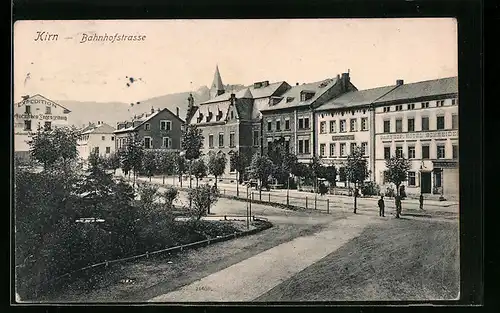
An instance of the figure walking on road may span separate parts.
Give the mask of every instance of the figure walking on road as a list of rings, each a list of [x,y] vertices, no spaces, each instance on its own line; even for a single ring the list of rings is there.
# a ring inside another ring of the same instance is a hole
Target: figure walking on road
[[[379,211],[379,216],[384,217],[385,217],[385,204],[383,198],[383,197],[382,195],[378,201]]]
[[[401,198],[398,194],[395,198],[396,214],[396,218],[400,218],[401,210],[402,209],[401,204]]]
[[[420,194],[419,198],[419,202],[420,210],[424,210],[423,207],[423,203],[424,199],[422,194]]]

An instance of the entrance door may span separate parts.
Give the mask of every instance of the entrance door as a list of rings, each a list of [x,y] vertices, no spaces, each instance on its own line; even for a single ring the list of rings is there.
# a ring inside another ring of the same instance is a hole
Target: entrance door
[[[431,193],[431,172],[421,172],[421,183],[420,181],[421,187],[421,193]]]

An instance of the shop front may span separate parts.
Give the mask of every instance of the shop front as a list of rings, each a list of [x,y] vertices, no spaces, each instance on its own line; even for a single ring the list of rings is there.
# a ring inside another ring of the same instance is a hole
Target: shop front
[[[440,195],[445,196],[450,196],[454,197],[459,195],[459,167],[457,161],[433,161],[433,172],[432,170],[433,179],[432,194]]]

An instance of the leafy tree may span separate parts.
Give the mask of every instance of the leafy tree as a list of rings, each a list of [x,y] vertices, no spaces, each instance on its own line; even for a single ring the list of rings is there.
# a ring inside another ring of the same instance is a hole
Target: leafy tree
[[[230,167],[234,169],[236,172],[237,186],[236,184],[237,190],[237,195],[239,195],[239,185],[242,181],[242,179],[241,175],[245,172],[246,168],[248,165],[248,159],[245,154],[240,154],[238,151],[231,154],[230,155]]]
[[[107,159],[107,167],[112,170],[113,170],[113,173],[116,174],[116,169],[120,168],[120,157],[119,153],[115,152],[114,152],[110,154]]]
[[[319,192],[318,191],[318,185],[317,183],[322,171],[323,166],[321,164],[319,158],[315,156],[315,157],[312,158],[310,164],[309,162],[309,166],[312,176],[313,176],[313,180],[315,193]]]
[[[218,153],[210,152],[208,158],[208,163],[207,165],[209,174],[214,175],[215,179],[215,186],[217,189],[217,183],[218,177],[222,175],[224,172],[226,167],[227,161],[226,155],[223,153]]]
[[[134,188],[136,184],[136,178],[137,174],[141,171],[144,154],[144,148],[141,140],[138,134],[134,132],[135,133],[130,133],[127,139],[127,143],[123,151],[122,156],[122,163],[126,169],[132,170],[134,174],[134,180],[133,184]]]
[[[175,152],[163,150],[156,154],[156,161],[157,165],[156,166],[158,170],[159,173],[162,174],[163,184],[165,184],[165,176],[168,175],[174,175],[176,166],[176,158],[177,156]]]
[[[411,166],[409,160],[405,158],[401,155],[402,156],[393,156],[386,160],[387,173],[386,176],[387,181],[394,184],[396,188],[396,195],[399,195],[399,191],[401,183],[407,180],[408,171],[410,170]]]
[[[30,148],[30,153],[32,158],[43,164],[44,170],[46,170],[60,160],[62,160],[62,164],[66,167],[69,161],[77,159],[78,153],[77,148],[78,132],[71,128],[62,127],[51,130],[46,130],[39,127],[37,131],[31,138],[29,142]]]
[[[175,157],[175,170],[179,177],[180,186],[182,187],[182,177],[186,172],[187,167],[186,162],[186,160],[184,156],[180,154],[176,154]]]
[[[138,193],[140,198],[140,202],[142,206],[142,208],[146,210],[150,209],[153,204],[159,199],[159,189],[157,186],[143,183],[145,184],[139,184]]]
[[[186,127],[182,134],[181,141],[181,147],[185,154],[184,155],[189,164],[190,188],[191,186],[191,179],[193,160],[197,160],[201,155],[201,151],[203,144],[203,139],[202,130],[198,129],[196,125],[190,124],[186,126]]]
[[[191,170],[196,179],[196,186],[198,186],[198,182],[200,178],[201,179],[207,176],[207,167],[203,159],[197,159],[192,162],[192,168]]]
[[[297,157],[289,151],[286,146],[286,142],[284,137],[280,137],[279,139],[271,143],[269,143],[267,155],[270,158],[274,165],[273,172],[273,176],[278,182],[282,184],[288,181],[290,175],[294,170],[297,163]]]
[[[144,171],[147,177],[149,177],[149,181],[151,181],[152,176],[157,172],[157,167],[158,161],[157,163],[158,156],[157,158],[158,153],[155,151],[149,150],[145,150],[144,152],[142,168]]]
[[[252,158],[250,168],[251,166],[251,177],[258,180],[260,185],[259,188],[259,197],[261,197],[261,192],[263,187],[268,187],[268,180],[272,173],[273,168],[273,164],[269,157],[256,153]]]
[[[312,172],[310,168],[307,164],[303,163],[297,163],[295,166],[295,167],[292,172],[293,175],[299,178],[299,184],[300,182],[300,178],[302,178],[306,180],[312,178],[313,176]]]
[[[358,186],[363,183],[368,176],[367,163],[366,158],[364,158],[363,153],[360,147],[356,147],[351,153],[348,157],[346,169],[347,173],[347,177],[349,181],[354,183],[354,213],[356,213],[357,208]]]
[[[347,178],[347,174],[346,167],[343,167],[343,166],[339,168],[339,181],[342,182],[346,182]]]
[[[168,187],[161,193],[161,197],[164,199],[166,207],[169,208],[173,208],[173,203],[177,197],[178,195],[178,191],[176,188],[172,187]]]
[[[200,220],[203,215],[204,217],[207,213],[209,214],[210,207],[218,201],[220,195],[218,189],[214,187],[207,185],[203,185],[188,190],[188,198],[192,203],[191,212],[193,216],[196,220]]]
[[[336,183],[337,170],[335,166],[333,164],[331,165],[322,167],[320,175],[320,178],[324,178],[325,180],[329,182],[329,185],[334,187]]]

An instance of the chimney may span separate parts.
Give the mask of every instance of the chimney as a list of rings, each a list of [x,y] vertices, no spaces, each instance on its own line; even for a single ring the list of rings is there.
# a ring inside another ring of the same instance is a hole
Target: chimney
[[[176,114],[178,118],[179,116],[179,107],[176,108]]]
[[[151,109],[151,114],[153,114],[155,112],[153,106]]]
[[[298,83],[297,81],[296,86],[299,86],[299,82]]]
[[[337,74],[337,80],[340,80],[340,74]]]
[[[403,85],[404,83],[405,82],[401,79],[397,79],[399,80],[396,80],[396,85],[399,86]]]
[[[267,80],[263,82],[262,87],[266,87],[269,86],[269,81]]]
[[[347,91],[349,82],[350,80],[349,73],[342,73],[341,84],[343,90],[346,91]]]
[[[194,99],[191,93],[190,94],[187,100],[188,100],[188,106],[189,108],[193,106],[194,104]]]

